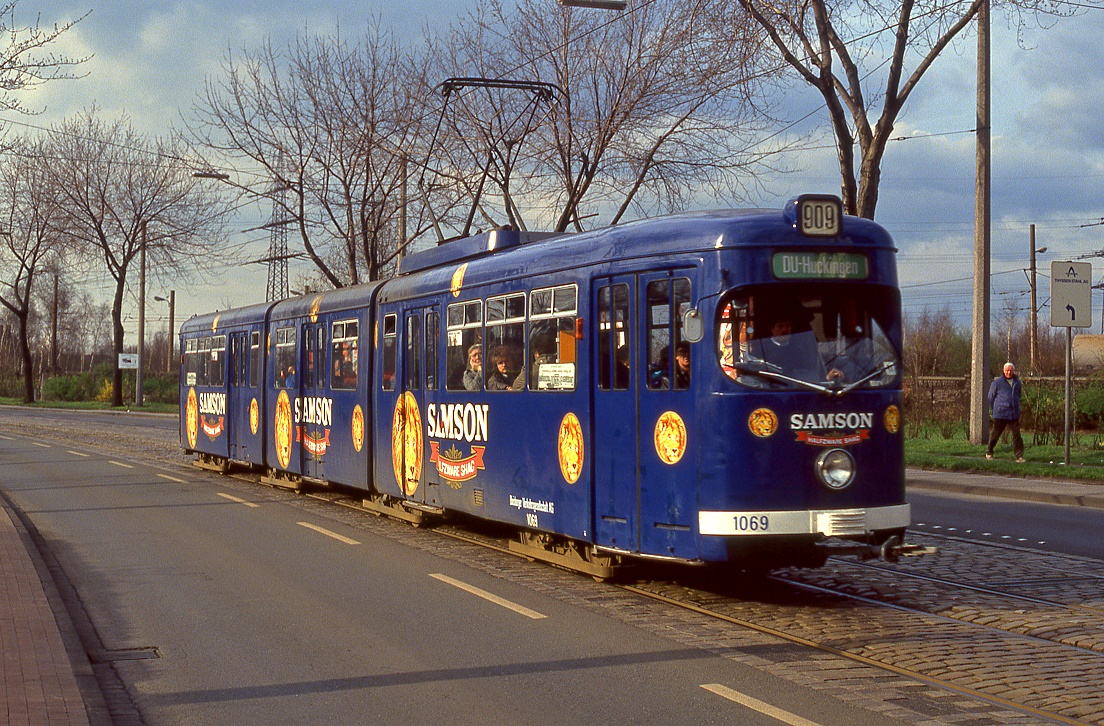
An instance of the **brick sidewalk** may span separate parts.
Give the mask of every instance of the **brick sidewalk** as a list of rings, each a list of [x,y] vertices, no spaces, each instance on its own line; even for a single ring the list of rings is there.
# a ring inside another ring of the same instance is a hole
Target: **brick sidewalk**
[[[84,702],[78,687],[73,668],[35,565],[7,510],[0,506],[0,721],[11,726],[72,726],[89,724]]]

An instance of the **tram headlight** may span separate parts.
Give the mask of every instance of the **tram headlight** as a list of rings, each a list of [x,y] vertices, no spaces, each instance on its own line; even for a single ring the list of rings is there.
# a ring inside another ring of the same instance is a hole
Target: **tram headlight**
[[[847,487],[853,480],[855,473],[855,463],[853,457],[844,449],[831,449],[821,453],[816,462],[816,473],[820,481],[828,488],[834,490],[841,490]]]

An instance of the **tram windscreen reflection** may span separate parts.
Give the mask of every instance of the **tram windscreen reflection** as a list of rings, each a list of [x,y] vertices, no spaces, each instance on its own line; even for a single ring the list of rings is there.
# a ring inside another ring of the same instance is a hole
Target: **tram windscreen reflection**
[[[822,287],[772,285],[740,289],[726,295],[720,303],[715,335],[719,365],[726,374],[742,385],[763,389],[801,388],[801,382],[845,386],[862,381],[861,387],[881,388],[891,386],[899,376],[899,302],[895,289],[865,285]]]

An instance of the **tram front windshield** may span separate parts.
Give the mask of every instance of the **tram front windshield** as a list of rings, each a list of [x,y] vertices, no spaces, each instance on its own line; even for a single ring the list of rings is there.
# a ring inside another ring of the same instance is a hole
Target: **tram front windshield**
[[[837,285],[829,287],[774,285],[741,288],[722,297],[715,331],[719,364],[726,374],[741,385],[761,390],[809,389],[835,391],[892,386],[897,380],[901,368],[898,347],[893,341],[899,337],[899,304],[896,289],[884,287]]]

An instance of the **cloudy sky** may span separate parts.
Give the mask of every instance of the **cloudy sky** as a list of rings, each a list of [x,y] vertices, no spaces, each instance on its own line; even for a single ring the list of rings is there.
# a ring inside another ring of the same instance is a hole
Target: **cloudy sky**
[[[1036,223],[1037,245],[1049,248],[1039,259],[1041,273],[1048,273],[1051,259],[1070,259],[1104,249],[1104,79],[1101,43],[1104,11],[1088,10],[1075,17],[1018,30],[997,12],[993,24],[993,332],[1004,309],[1027,310],[1028,226]],[[304,30],[360,36],[374,15],[401,37],[414,38],[426,28],[440,27],[475,0],[239,0],[232,2],[133,0],[19,0],[17,19],[27,21],[39,12],[44,26],[92,13],[65,36],[60,50],[75,55],[92,55],[82,80],[53,83],[28,96],[27,104],[43,111],[38,117],[6,119],[43,127],[94,103],[109,115],[126,112],[141,129],[157,134],[180,121],[207,77],[218,74],[225,51],[254,48],[268,37],[278,45]],[[972,272],[976,39],[971,33],[952,46],[929,72],[898,121],[895,135],[909,139],[892,143],[886,155],[877,219],[892,233],[901,248],[900,269],[906,313],[947,306],[963,323],[969,319]],[[775,179],[754,204],[773,207],[804,191],[839,193],[834,150],[827,144],[789,161],[802,171]],[[178,289],[178,320],[206,309],[262,301],[266,287],[263,267],[235,271],[236,284],[217,291]],[[795,119],[819,108],[818,98],[796,85],[782,102]],[[242,228],[265,222],[263,211],[258,209]],[[1049,283],[1040,274],[1040,302],[1047,298]],[[828,125],[823,113],[812,116],[822,130]],[[1099,296],[1094,323],[1101,325]],[[259,257],[267,242],[257,239]]]

